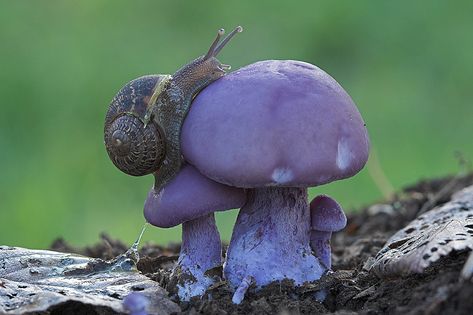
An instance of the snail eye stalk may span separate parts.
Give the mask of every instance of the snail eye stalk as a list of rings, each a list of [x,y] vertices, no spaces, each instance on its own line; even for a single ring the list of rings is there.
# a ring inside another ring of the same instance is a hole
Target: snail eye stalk
[[[217,35],[214,41],[211,45],[207,53],[204,57],[203,59],[206,60],[212,57],[216,57],[218,54],[223,48],[234,36],[234,35],[243,31],[243,28],[240,26],[238,26],[220,42],[220,40],[224,34],[225,32],[223,28],[218,30]]]

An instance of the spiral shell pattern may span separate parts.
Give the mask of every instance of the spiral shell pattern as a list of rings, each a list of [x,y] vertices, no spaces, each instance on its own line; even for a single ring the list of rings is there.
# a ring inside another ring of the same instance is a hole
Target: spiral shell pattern
[[[156,85],[164,76],[156,75],[152,75],[139,78],[132,81],[125,85],[117,94],[112,101],[109,108],[106,116],[104,132],[104,139],[107,152],[114,165],[124,173],[135,176],[140,176],[150,174],[158,170],[165,157],[165,139],[163,130],[156,122],[152,120],[145,126],[144,118],[147,111],[150,98]]]

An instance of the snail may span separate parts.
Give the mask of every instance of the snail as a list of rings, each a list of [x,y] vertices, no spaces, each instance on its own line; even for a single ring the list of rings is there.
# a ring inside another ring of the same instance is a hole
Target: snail
[[[131,81],[122,88],[113,99],[106,114],[104,132],[104,140],[107,152],[114,165],[124,173],[135,176],[141,176],[154,173],[155,177],[154,189],[158,191],[166,185],[180,170],[183,160],[180,149],[180,138],[181,128],[191,105],[193,98],[203,89],[211,83],[225,75],[230,66],[221,63],[216,57],[233,36],[243,30],[239,25],[221,41],[225,31],[221,28],[206,54],[195,59],[178,70],[172,75],[150,75],[141,77]]]

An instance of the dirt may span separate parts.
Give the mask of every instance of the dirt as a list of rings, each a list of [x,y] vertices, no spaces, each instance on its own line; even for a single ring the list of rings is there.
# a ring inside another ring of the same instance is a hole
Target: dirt
[[[473,281],[459,281],[459,274],[469,253],[465,252],[457,252],[441,259],[423,273],[402,278],[380,279],[366,269],[370,261],[381,248],[390,236],[403,227],[423,211],[447,202],[452,194],[462,188],[473,184],[473,174],[461,177],[452,177],[422,181],[405,189],[389,201],[373,205],[349,216],[347,228],[342,232],[335,234],[332,241],[333,253],[333,271],[318,281],[295,288],[290,281],[270,284],[257,293],[250,289],[243,303],[234,306],[231,301],[232,293],[224,282],[216,283],[203,299],[196,299],[190,302],[179,303],[183,314],[312,314],[316,313],[355,314],[472,314]],[[138,270],[165,287],[169,280],[170,271],[177,259],[179,251],[179,244],[172,244],[165,247],[146,243],[140,250],[141,259],[138,265]],[[101,242],[93,246],[78,249],[70,246],[62,240],[56,240],[51,249],[68,252],[75,252],[93,257],[110,259],[124,252],[129,246],[102,234]],[[324,302],[318,302],[316,298],[321,296],[323,291],[326,295]],[[77,308],[66,310],[80,313]],[[61,308],[53,311],[61,313]]]

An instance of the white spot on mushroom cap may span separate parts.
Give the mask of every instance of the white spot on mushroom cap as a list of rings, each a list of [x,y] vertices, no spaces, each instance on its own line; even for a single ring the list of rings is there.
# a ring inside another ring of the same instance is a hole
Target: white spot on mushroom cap
[[[291,169],[282,167],[278,168],[276,168],[273,172],[271,177],[273,181],[277,184],[284,184],[290,182],[294,177],[294,175]]]
[[[345,139],[341,139],[338,143],[337,150],[337,154],[336,163],[338,168],[343,171],[347,169],[350,165],[353,159],[353,154],[350,149],[346,140]]]

